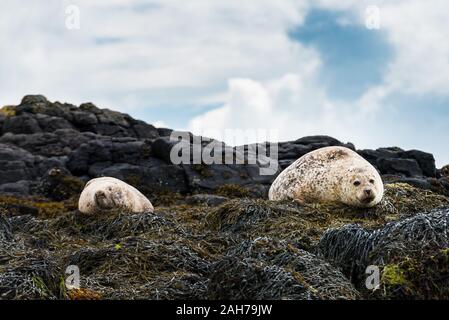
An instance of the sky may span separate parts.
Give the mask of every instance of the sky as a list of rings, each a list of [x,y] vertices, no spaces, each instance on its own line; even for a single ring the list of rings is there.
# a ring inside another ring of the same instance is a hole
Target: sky
[[[168,127],[222,139],[233,145],[254,140],[292,140],[308,135],[323,134],[354,143],[358,149],[398,146],[404,149],[417,149],[434,153],[438,167],[449,163],[449,58],[449,2],[442,0],[277,0],[190,0],[40,0],[1,0],[0,8],[0,105],[18,104],[25,94],[44,94],[49,100],[79,104],[90,101],[100,107],[121,111],[160,127]],[[250,130],[266,131],[265,135],[227,139],[224,131],[233,129],[241,133]]]

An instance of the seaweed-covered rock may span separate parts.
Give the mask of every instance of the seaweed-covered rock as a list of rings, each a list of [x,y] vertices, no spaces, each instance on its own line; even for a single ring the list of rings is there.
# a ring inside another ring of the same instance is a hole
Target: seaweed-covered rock
[[[279,299],[427,298],[447,298],[447,251],[444,247],[445,227],[441,227],[443,220],[434,210],[449,207],[449,182],[446,168],[436,170],[434,157],[426,152],[395,147],[356,151],[380,170],[386,186],[384,199],[378,207],[358,209],[340,205],[318,204],[301,205],[290,202],[274,202],[266,200],[269,187],[279,172],[307,152],[326,146],[344,146],[356,150],[354,145],[326,136],[312,136],[268,146],[263,154],[255,154],[261,143],[234,147],[215,140],[183,133],[181,144],[189,151],[198,151],[215,159],[228,160],[243,160],[243,164],[209,164],[203,159],[194,163],[173,163],[170,154],[179,140],[172,140],[173,130],[155,127],[125,114],[86,103],[76,106],[68,103],[52,102],[40,95],[25,96],[18,106],[7,106],[0,109],[0,298],[23,299],[161,299],[254,298]],[[156,213],[125,215],[118,211],[105,215],[86,216],[77,211],[77,198],[85,182],[100,175],[116,177],[138,188],[155,204]],[[363,286],[364,267],[372,262],[378,264],[382,272],[382,290],[367,292]],[[67,291],[64,287],[64,271],[69,264],[78,264],[81,272],[81,288]],[[270,176],[260,173],[269,163],[280,169]],[[317,255],[320,248],[335,265],[330,264]],[[333,248],[334,242],[347,245]]]
[[[206,194],[197,194],[186,198],[186,202],[189,204],[204,204],[208,206],[214,207],[219,205],[229,200],[229,198],[223,196]]]
[[[57,299],[63,296],[60,284],[63,277],[63,273],[54,260],[49,257],[37,255],[33,257],[25,256],[20,259],[16,259],[5,266],[0,266],[0,297],[3,299]]]
[[[173,235],[183,234],[184,230],[177,224],[168,218],[165,218],[155,214],[149,213],[124,214],[119,211],[98,217],[86,215],[76,212],[60,215],[58,218],[51,221],[50,227],[60,230],[67,234],[80,238],[87,237],[93,238],[97,240],[112,239],[117,239],[124,238],[128,236],[136,236],[145,233],[151,233],[154,238],[159,237],[168,239]],[[22,229],[27,228],[31,227],[24,225]]]
[[[352,276],[357,283],[363,281],[363,274],[367,265],[376,265],[383,268],[383,296],[401,298],[446,298],[449,291],[449,281],[444,281],[436,285],[433,281],[447,279],[448,269],[444,266],[444,254],[449,246],[449,209],[443,209],[425,214],[418,214],[410,218],[387,224],[383,228],[372,231],[363,228],[357,225],[348,225],[341,228],[328,230],[323,236],[319,244],[320,250],[324,257],[342,268],[348,276]],[[423,279],[421,273],[435,258],[443,264],[433,263],[435,270],[426,270],[424,274],[430,274],[428,279]]]
[[[227,257],[222,260],[213,266],[213,273],[208,286],[208,298],[216,300],[218,299],[225,300],[235,299],[246,300],[290,299],[293,300],[304,300],[317,299],[317,296],[307,289],[305,285],[301,282],[302,279],[296,274],[287,271],[283,268],[275,265],[267,265],[255,259],[248,258],[243,260],[237,257]]]
[[[307,252],[285,241],[279,241],[268,238],[258,238],[254,240],[244,241],[239,245],[230,249],[226,256],[212,266],[212,273],[208,289],[208,296],[213,299],[353,299],[358,298],[359,294],[352,285],[341,273],[326,262]]]
[[[16,216],[27,215],[45,217],[55,217],[59,215],[76,209],[77,207],[77,202],[74,198],[64,201],[52,201],[48,199],[35,197],[26,197],[14,195],[0,195],[0,207],[4,207],[4,211],[7,216]]]
[[[102,291],[104,298],[116,298],[131,297],[135,299],[154,299],[197,298],[203,294],[206,287],[205,275],[209,272],[209,263],[203,259],[189,247],[181,244],[166,242],[154,242],[138,238],[129,238],[117,245],[101,248],[82,249],[68,257],[68,264],[79,266],[80,270],[85,276],[82,284],[88,288],[97,291]]]
[[[449,197],[424,189],[413,186],[407,183],[393,183],[385,186],[385,191],[383,205],[388,204],[394,212],[398,213],[402,217],[410,216],[420,212],[428,212],[434,209],[448,207],[449,205]],[[382,205],[380,207],[376,209],[382,209]]]
[[[221,232],[231,232],[247,238],[258,236],[282,237],[284,239],[294,239],[301,242],[305,249],[311,249],[313,245],[327,228],[335,227],[353,223],[359,223],[368,227],[382,226],[387,222],[414,215],[419,212],[429,211],[435,208],[449,207],[449,198],[429,191],[416,188],[406,184],[390,184],[386,186],[384,198],[380,204],[373,208],[354,208],[343,205],[323,204],[300,205],[290,201],[270,201],[258,199],[232,199],[213,209],[209,212],[205,220],[208,227]]]
[[[48,171],[41,180],[40,187],[39,185],[41,191],[47,198],[58,201],[66,200],[72,197],[76,197],[77,198],[82,191],[84,186],[84,182],[80,179],[71,175],[67,170],[63,169],[55,168]]]
[[[0,210],[0,241],[8,241],[12,240],[13,237],[11,225],[10,226],[9,220],[4,217],[2,212]]]

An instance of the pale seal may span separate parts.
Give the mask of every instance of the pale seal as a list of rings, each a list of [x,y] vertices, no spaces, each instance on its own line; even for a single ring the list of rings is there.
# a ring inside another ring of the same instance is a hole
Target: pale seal
[[[94,214],[119,209],[129,212],[135,213],[148,212],[154,212],[153,204],[139,191],[130,185],[118,179],[110,177],[101,177],[90,180],[86,185],[80,196],[78,205],[79,211],[88,214]]]
[[[383,197],[384,189],[382,180],[376,169],[368,162],[354,151],[344,147],[325,147],[308,153],[298,159],[283,171],[279,175],[272,184],[269,191],[269,200],[281,200],[290,199],[302,203],[341,203],[357,207],[372,207],[379,203]]]

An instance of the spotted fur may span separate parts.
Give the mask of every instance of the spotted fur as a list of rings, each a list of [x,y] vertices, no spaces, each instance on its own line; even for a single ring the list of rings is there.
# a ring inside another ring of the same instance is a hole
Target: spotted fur
[[[136,213],[145,212],[153,212],[154,209],[151,203],[140,191],[128,184],[118,179],[110,177],[103,177],[90,180],[86,185],[80,196],[78,207],[81,212],[88,214],[92,214],[110,211],[116,209],[121,209],[125,211]]]
[[[375,168],[368,162],[355,152],[347,148],[341,147],[325,147],[308,153],[297,160],[283,171],[274,181],[269,191],[269,200],[281,200],[290,199],[302,203],[315,203],[330,202],[341,203],[358,207],[372,207],[379,203],[383,197],[384,189],[381,177]]]

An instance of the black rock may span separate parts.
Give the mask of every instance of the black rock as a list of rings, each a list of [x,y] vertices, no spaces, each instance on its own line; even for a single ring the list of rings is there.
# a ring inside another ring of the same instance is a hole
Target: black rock
[[[383,178],[384,179],[386,183],[406,183],[418,188],[429,190],[433,189],[432,185],[428,179],[423,177],[408,177],[398,176],[384,175]]]
[[[18,134],[7,133],[0,137],[0,143],[13,144],[34,154],[48,157],[57,156],[65,156],[71,153],[72,149],[77,149],[81,144],[101,138],[90,132],[85,132],[81,133],[72,129],[61,129],[50,133]]]
[[[0,193],[3,194],[28,195],[30,195],[31,187],[30,189],[31,182],[27,180],[20,180],[20,181],[1,184],[0,185]]]
[[[136,121],[136,125],[135,123],[132,127],[135,133],[137,138],[142,139],[155,139],[159,137],[159,130],[157,129],[153,126],[142,121]]]
[[[71,153],[68,160],[67,167],[74,175],[82,175],[87,174],[90,166],[96,163],[106,162],[121,163],[138,164],[145,160],[149,159],[150,149],[149,145],[144,141],[139,141],[133,138],[117,138],[113,139],[107,138],[102,138],[85,143]]]
[[[48,101],[46,97],[42,95],[28,95],[24,96],[21,102],[21,105],[32,105],[40,103],[46,104]]]
[[[3,123],[2,132],[5,133],[9,132],[14,133],[21,133],[30,134],[40,132],[42,131],[36,118],[29,114],[21,114],[23,115],[7,117]]]
[[[440,175],[444,177],[448,177],[449,179],[449,165],[444,166],[440,171],[439,170]]]
[[[342,146],[355,150],[354,144],[345,143],[328,136],[310,136],[291,141],[278,143],[278,156],[271,155],[270,144],[264,154],[254,154],[259,145],[253,144],[237,147],[228,146],[221,142],[210,139],[201,139],[201,144],[194,144],[202,138],[187,132],[178,132],[165,128],[158,128],[123,113],[99,108],[91,103],[84,103],[78,107],[69,103],[51,102],[41,95],[30,95],[24,97],[20,105],[8,107],[8,112],[0,113],[0,174],[2,178],[0,192],[33,193],[24,181],[35,183],[45,178],[46,171],[55,168],[69,171],[71,175],[85,179],[106,175],[110,175],[140,186],[146,190],[158,189],[184,193],[211,192],[228,185],[240,186],[251,191],[251,196],[265,198],[269,187],[278,174],[290,164],[305,154],[316,149],[329,146]],[[449,193],[444,169],[436,171],[435,160],[431,154],[416,150],[405,151],[396,147],[373,150],[357,150],[359,154],[375,166],[382,175],[395,177],[392,181],[406,182],[416,186],[445,194]],[[204,158],[194,161],[193,152],[219,159],[221,163],[232,155],[232,161],[226,164],[209,164]],[[181,163],[179,150],[191,152]],[[262,169],[270,164],[275,168],[273,172],[267,173]],[[169,139],[174,132],[183,140]],[[243,159],[245,164],[237,164],[236,159]],[[206,149],[214,144],[218,149]]]
[[[157,129],[159,136],[164,137],[169,137],[173,131],[172,129],[164,128],[157,128]]]
[[[399,154],[401,158],[409,159],[413,159],[417,162],[421,169],[423,174],[428,177],[436,177],[436,169],[434,156],[432,154],[417,150],[412,150],[408,151],[400,152]]]
[[[416,160],[412,159],[383,158],[379,158],[376,163],[381,173],[386,174],[398,174],[403,175],[408,177],[419,176],[423,176],[423,173],[419,165]]]
[[[52,168],[46,172],[40,180],[39,190],[42,194],[48,198],[56,201],[60,201],[68,199],[72,197],[78,196],[82,191],[84,186],[84,182],[80,179],[76,177],[72,176],[68,170],[64,168]]]
[[[72,113],[73,115],[73,122],[75,126],[83,128],[84,127],[88,128],[89,127],[93,125],[98,123],[98,120],[95,114],[89,112],[81,111],[76,111]]]
[[[399,158],[398,152],[398,148],[380,148],[376,150],[372,150],[366,149],[357,151],[360,155],[373,165],[377,167],[377,160],[381,158],[389,158],[387,159]],[[378,168],[379,170],[382,168]],[[399,150],[402,151],[402,149]]]

